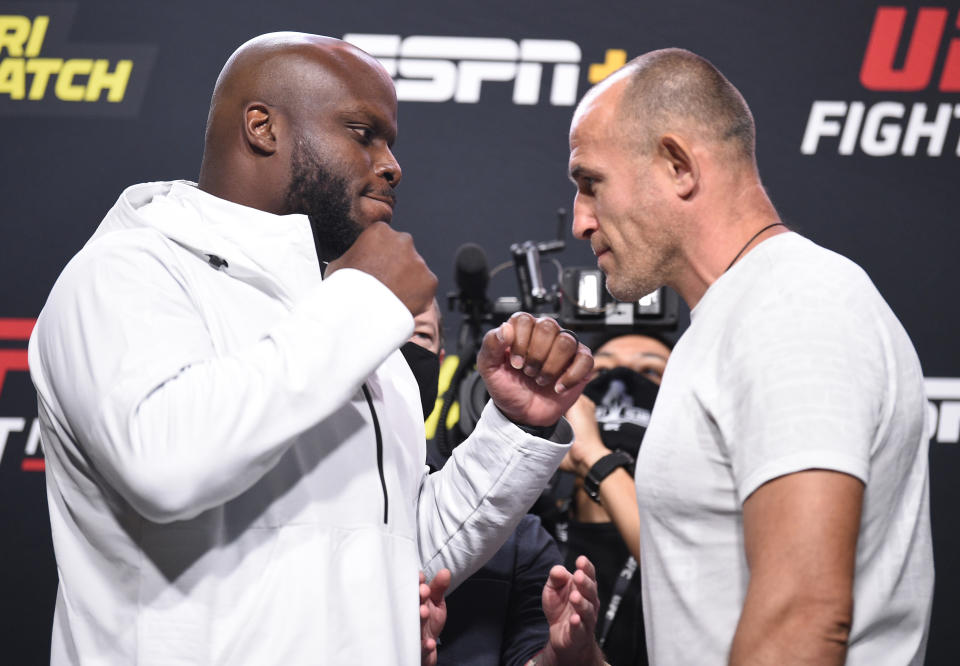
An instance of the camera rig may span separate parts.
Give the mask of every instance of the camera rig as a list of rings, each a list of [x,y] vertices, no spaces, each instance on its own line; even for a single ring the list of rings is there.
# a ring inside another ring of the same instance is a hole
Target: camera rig
[[[564,231],[568,226],[566,209],[557,210],[557,238],[546,241],[525,241],[510,245],[511,258],[489,271],[484,250],[478,245],[469,242],[457,250],[454,271],[458,290],[448,294],[448,309],[463,313],[458,338],[459,365],[443,398],[437,433],[437,443],[442,453],[449,454],[452,449],[451,434],[446,426],[448,414],[455,399],[459,400],[460,416],[458,424],[461,436],[466,436],[472,431],[488,398],[484,385],[474,367],[483,334],[507,320],[516,312],[525,311],[537,316],[550,316],[557,320],[560,326],[578,332],[597,332],[606,336],[655,331],[672,331],[677,328],[679,299],[675,292],[664,286],[634,302],[620,302],[607,293],[603,272],[595,267],[563,267],[555,257],[550,260],[557,270],[557,281],[548,287],[544,281],[542,267],[546,256],[562,252],[565,248]],[[488,299],[486,291],[490,278],[511,267],[515,270],[519,295]]]

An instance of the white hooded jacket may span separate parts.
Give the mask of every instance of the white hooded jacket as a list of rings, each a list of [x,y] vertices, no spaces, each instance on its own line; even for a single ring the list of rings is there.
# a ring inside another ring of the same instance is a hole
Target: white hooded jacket
[[[564,455],[567,445],[528,436],[489,405],[474,433],[439,474],[426,475],[422,414],[416,382],[398,349],[413,331],[412,316],[388,288],[367,273],[344,268],[322,281],[308,219],[302,215],[276,216],[218,199],[185,182],[143,184],[127,188],[86,246],[71,260],[54,286],[29,343],[29,361],[38,396],[52,530],[60,577],[52,649],[53,664],[419,664],[417,571],[453,570],[455,585],[483,563],[507,537]],[[558,439],[572,438],[564,421]]]

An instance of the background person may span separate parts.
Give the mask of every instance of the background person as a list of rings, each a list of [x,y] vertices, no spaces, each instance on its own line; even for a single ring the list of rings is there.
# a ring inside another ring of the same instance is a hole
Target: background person
[[[572,558],[569,567],[573,574],[564,568],[556,543],[534,515],[526,514],[504,544],[481,568],[462,583],[446,600],[441,633],[434,634],[439,639],[438,662],[441,666],[523,665],[529,663],[583,666],[602,663],[603,659],[591,632],[596,623],[599,604],[596,585],[596,572],[588,558]],[[419,381],[423,405],[435,405],[440,365],[445,357],[442,316],[436,298],[432,306],[414,318],[414,332],[409,341],[423,350],[418,355],[405,344],[404,351]],[[427,462],[433,470],[442,468],[447,459],[434,448],[428,448]],[[588,604],[576,604],[570,599],[574,589]],[[560,628],[571,622],[575,613],[578,627]],[[430,590],[423,584],[420,592],[425,599]]]
[[[566,415],[574,431],[574,441],[560,468],[575,475],[572,497],[564,499],[568,509],[558,529],[568,567],[580,553],[587,555],[596,565],[600,611],[596,635],[607,660],[614,666],[648,663],[643,628],[641,577],[637,564],[639,557],[639,515],[633,477],[635,461],[642,443],[670,351],[663,341],[650,335],[628,334],[609,338],[595,346],[595,367],[584,393]]]

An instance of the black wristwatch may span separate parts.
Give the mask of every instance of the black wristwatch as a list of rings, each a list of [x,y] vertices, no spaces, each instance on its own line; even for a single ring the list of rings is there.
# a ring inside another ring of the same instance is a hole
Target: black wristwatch
[[[616,450],[599,459],[590,469],[583,481],[583,489],[594,502],[600,503],[599,488],[601,482],[617,468],[622,466],[631,472],[636,461],[626,452],[621,450]]]

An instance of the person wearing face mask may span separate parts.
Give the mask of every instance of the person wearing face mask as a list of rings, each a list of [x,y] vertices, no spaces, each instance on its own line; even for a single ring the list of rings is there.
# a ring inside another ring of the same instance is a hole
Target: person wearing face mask
[[[561,465],[561,469],[574,475],[574,492],[567,502],[565,514],[557,526],[557,534],[565,550],[567,564],[579,554],[586,554],[597,566],[600,616],[597,626],[597,638],[609,662],[615,666],[648,664],[643,629],[640,576],[637,566],[639,555],[639,517],[633,478],[633,468],[671,349],[661,340],[648,335],[624,335],[611,338],[596,347],[594,372],[584,392],[566,415],[574,429],[574,443]]]
[[[438,662],[439,666],[552,665],[589,666],[604,662],[592,634],[597,618],[596,572],[588,558],[574,558],[569,566],[572,574],[561,565],[562,559],[556,543],[534,514],[526,514],[504,544],[483,567],[467,579],[446,599],[445,624],[439,634]],[[443,326],[439,305],[435,299],[433,305],[414,319],[414,333],[401,350],[418,382],[425,420],[436,404],[440,365],[445,357]],[[427,463],[434,470],[441,469],[448,459],[433,447],[428,447]],[[571,594],[575,589],[583,601],[579,604],[572,602]],[[570,621],[573,614],[579,616],[575,624]]]

